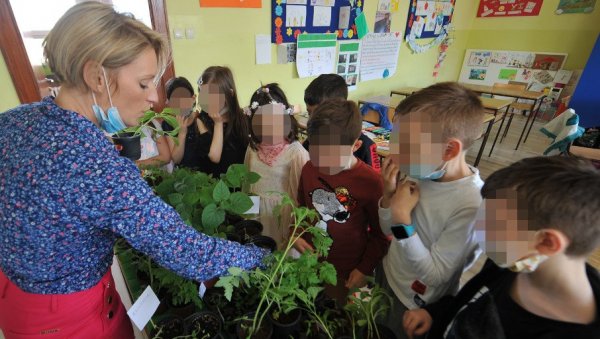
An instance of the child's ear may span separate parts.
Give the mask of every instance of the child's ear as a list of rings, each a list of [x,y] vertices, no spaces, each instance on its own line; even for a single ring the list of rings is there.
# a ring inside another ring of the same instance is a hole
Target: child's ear
[[[352,148],[352,151],[353,153],[357,151],[361,147],[363,142],[361,141],[363,140],[357,139],[354,144]]]
[[[564,252],[569,245],[570,241],[564,233],[558,230],[552,229],[544,229],[537,232],[534,239],[535,243],[535,249],[541,254],[545,255],[550,256],[555,254]]]
[[[462,142],[458,139],[454,138],[450,138],[447,142],[444,149],[443,154],[442,160],[447,161],[451,160],[455,158],[462,152],[463,148]]]

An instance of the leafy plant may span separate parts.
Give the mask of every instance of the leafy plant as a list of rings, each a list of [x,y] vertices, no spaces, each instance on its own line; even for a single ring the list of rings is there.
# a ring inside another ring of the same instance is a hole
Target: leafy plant
[[[175,117],[175,113],[173,109],[166,107],[163,111],[159,113],[151,110],[146,111],[143,116],[139,121],[139,125],[126,128],[117,133],[131,133],[135,136],[141,136],[143,132],[143,128],[146,127],[151,130],[154,135],[161,136],[167,135],[177,142],[176,136],[178,135],[180,127]],[[152,122],[157,119],[162,119],[169,125],[174,129],[170,131],[165,131],[161,129],[157,129]]]
[[[225,288],[225,297],[230,301],[234,288],[238,288],[244,284],[255,287],[261,292],[260,299],[251,326],[248,331],[249,336],[255,333],[261,326],[264,319],[268,312],[272,312],[272,316],[276,319],[283,314],[287,314],[296,309],[301,308],[307,311],[313,320],[319,323],[327,335],[332,339],[332,335],[328,330],[325,322],[318,313],[314,304],[316,297],[323,289],[324,284],[336,285],[337,281],[335,268],[330,263],[319,261],[319,256],[327,256],[332,240],[325,231],[312,225],[319,219],[316,211],[303,207],[296,207],[295,203],[289,196],[282,194],[282,204],[278,207],[291,206],[294,223],[289,241],[283,250],[274,252],[265,264],[265,268],[260,268],[247,272],[237,268],[230,268],[228,276],[221,277],[215,286]],[[307,233],[312,234],[315,251],[311,253],[306,251],[297,259],[293,259],[288,255],[293,246],[294,242]]]
[[[381,338],[376,323],[377,318],[389,310],[392,300],[389,294],[382,288],[378,285],[374,284],[371,289],[353,289],[349,297],[350,301],[344,308],[348,313],[352,319],[353,331],[353,337],[356,338],[356,326],[363,329],[366,325],[367,338]],[[374,281],[370,279],[371,283]]]

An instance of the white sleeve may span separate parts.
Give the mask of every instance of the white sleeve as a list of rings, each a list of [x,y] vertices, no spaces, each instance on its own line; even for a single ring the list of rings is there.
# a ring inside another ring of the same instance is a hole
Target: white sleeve
[[[401,240],[397,240],[401,248],[405,258],[423,283],[430,286],[442,285],[448,282],[458,269],[462,271],[466,259],[474,249],[473,238],[474,224],[478,208],[471,207],[461,209],[460,211],[449,218],[437,241],[432,244],[430,251],[425,247],[417,232],[416,234],[406,239]]]
[[[378,202],[378,211],[379,221],[380,227],[384,235],[388,236],[393,233],[391,231],[392,221],[391,210],[388,208],[382,208],[381,205],[381,197]]]

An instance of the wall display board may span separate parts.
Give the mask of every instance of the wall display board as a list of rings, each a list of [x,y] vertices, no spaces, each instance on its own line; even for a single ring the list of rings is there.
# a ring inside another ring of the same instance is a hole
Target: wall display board
[[[486,50],[478,50],[470,49],[466,51],[459,79],[459,82],[491,86],[495,83],[507,83],[510,81],[524,82],[537,88],[531,88],[539,90],[557,83],[565,83],[565,71],[562,69],[567,57],[566,53],[557,53],[518,51]]]
[[[272,6],[271,24],[272,28],[271,37],[271,41],[277,44],[297,42],[298,35],[304,33],[335,33],[339,40],[357,39],[358,38],[355,20],[362,12],[365,0],[272,0]]]

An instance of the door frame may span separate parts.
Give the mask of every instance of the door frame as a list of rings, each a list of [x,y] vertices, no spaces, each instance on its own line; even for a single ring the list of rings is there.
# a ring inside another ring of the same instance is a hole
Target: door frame
[[[8,0],[0,0],[0,18],[5,19],[0,21],[0,48],[17,94],[21,103],[27,103],[39,101],[41,100],[39,89],[35,75],[31,65],[17,24],[12,9]],[[171,46],[165,0],[148,0],[149,9],[153,27],[154,30],[165,35]],[[155,110],[160,111],[163,109],[166,98],[164,87],[165,82],[175,76],[174,64],[170,61],[158,85],[158,90],[159,102],[154,105]]]

